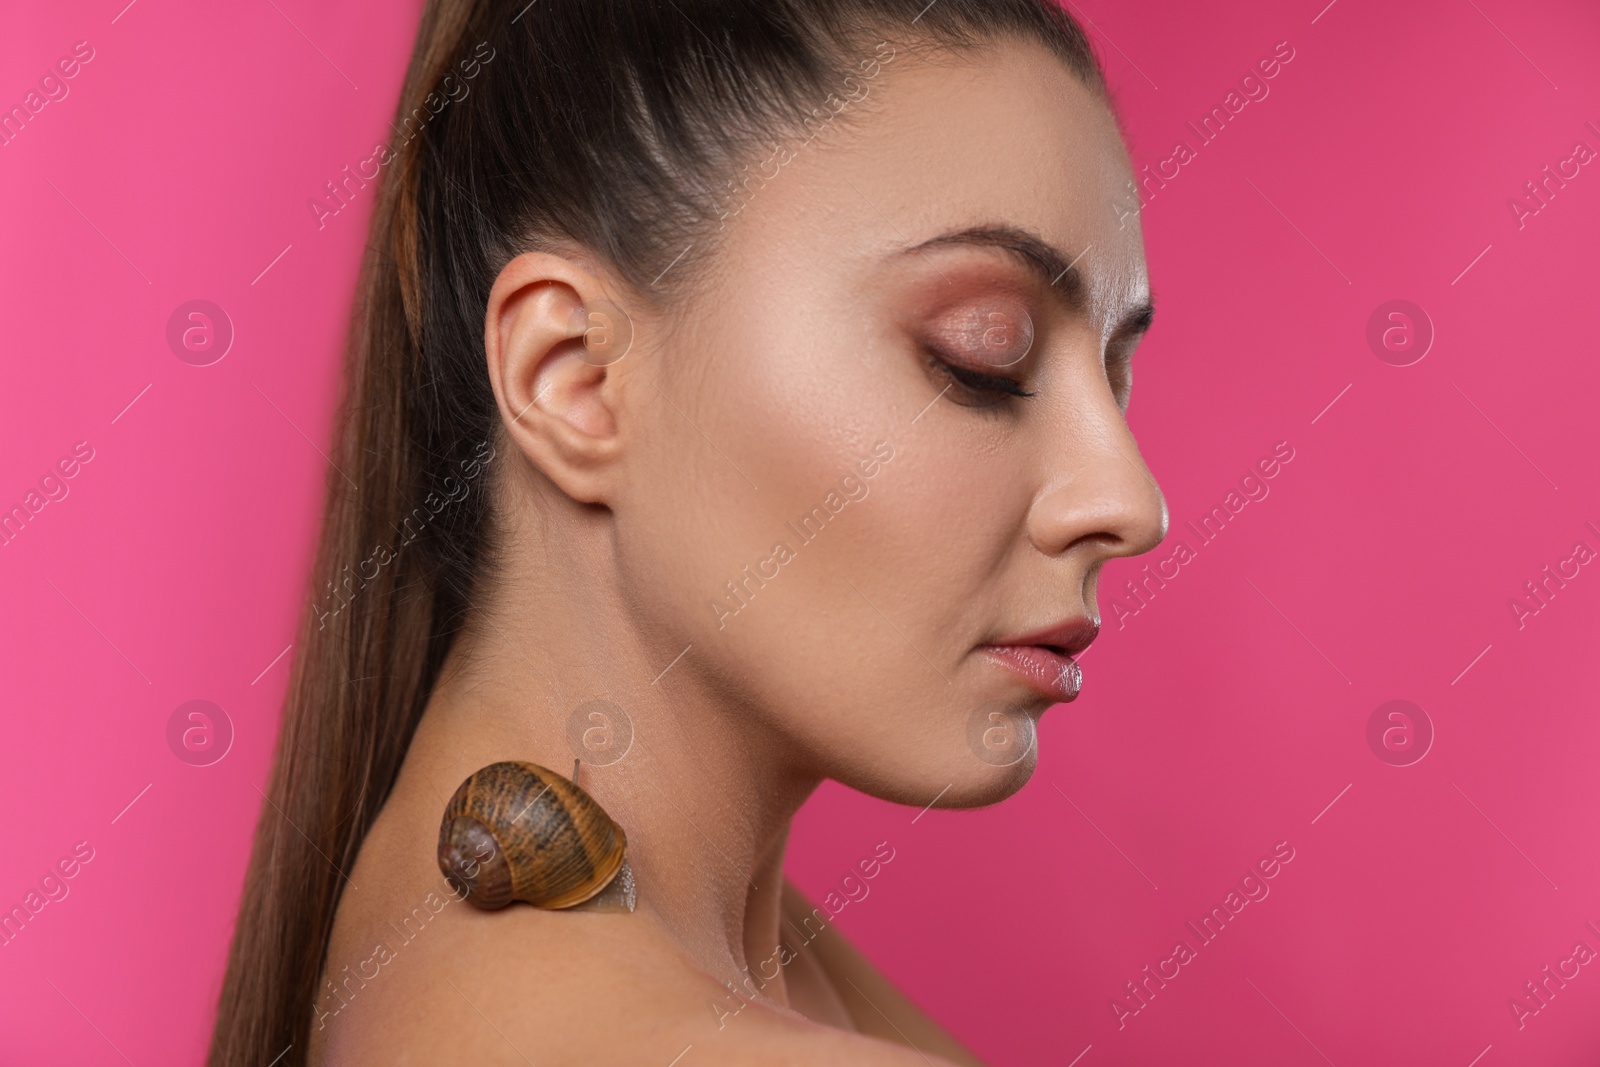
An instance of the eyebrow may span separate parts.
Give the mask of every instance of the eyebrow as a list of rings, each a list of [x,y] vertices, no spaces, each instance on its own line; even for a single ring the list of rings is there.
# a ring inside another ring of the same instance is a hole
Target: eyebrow
[[[1007,225],[981,225],[943,233],[904,250],[908,253],[918,253],[933,247],[962,246],[992,247],[1006,252],[1040,281],[1069,311],[1081,313],[1087,302],[1086,283],[1076,264],[1088,250],[1071,260],[1059,249],[1031,231]],[[1153,302],[1146,300],[1127,311],[1117,326],[1112,335],[1140,334],[1149,329],[1155,312]]]

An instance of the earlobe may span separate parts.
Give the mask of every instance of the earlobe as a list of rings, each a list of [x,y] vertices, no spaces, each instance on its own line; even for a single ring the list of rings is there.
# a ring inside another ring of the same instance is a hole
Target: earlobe
[[[511,261],[496,279],[486,309],[485,344],[488,371],[506,431],[519,450],[563,491],[582,502],[603,502],[607,487],[607,476],[618,449],[617,362],[631,344],[632,332],[628,316],[608,300],[596,276],[571,260],[547,253],[527,253]]]

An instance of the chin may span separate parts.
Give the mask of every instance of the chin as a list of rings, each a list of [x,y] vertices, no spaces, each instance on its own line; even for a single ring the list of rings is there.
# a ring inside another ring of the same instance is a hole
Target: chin
[[[950,788],[940,800],[938,807],[963,808],[975,808],[996,804],[1009,798],[1021,790],[1033,776],[1038,760],[1038,750],[1036,744],[1014,763],[1002,765],[968,765],[966,777],[951,784]]]
[[[863,775],[837,774],[833,776],[843,784],[879,799],[915,808],[962,809],[979,808],[999,803],[1019,792],[1032,777],[1038,762],[1038,742],[1034,734],[1027,745],[1014,752],[976,754],[966,746],[951,747],[939,753],[930,753],[913,765],[906,765],[904,752],[895,758],[885,757]]]

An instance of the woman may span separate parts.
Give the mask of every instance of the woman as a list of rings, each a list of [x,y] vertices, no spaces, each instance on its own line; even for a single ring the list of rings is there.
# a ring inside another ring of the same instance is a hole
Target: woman
[[[1080,29],[1046,0],[664,0],[430,3],[405,87],[364,272],[315,585],[221,999],[211,1063],[878,1063],[978,1062],[871,968],[781,876],[789,820],[824,777],[908,806],[977,807],[1010,796],[1032,773],[1034,721],[1078,690],[1077,654],[1097,630],[1096,577],[1105,559],[1148,551],[1165,535],[1166,509],[1125,425],[1131,352],[1151,318],[1129,162],[1096,64]],[[463,907],[434,855],[444,806],[464,779],[489,763],[519,759],[563,772],[579,758],[578,782],[625,831],[637,910]]]

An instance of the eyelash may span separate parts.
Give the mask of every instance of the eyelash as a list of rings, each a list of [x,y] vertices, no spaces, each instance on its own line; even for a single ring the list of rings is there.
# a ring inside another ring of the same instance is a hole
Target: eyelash
[[[1013,379],[1002,376],[983,374],[958,365],[929,350],[929,365],[950,382],[951,399],[962,406],[980,408],[992,408],[1007,404],[1013,398],[1030,398],[1036,394],[1022,388],[1021,384]]]

